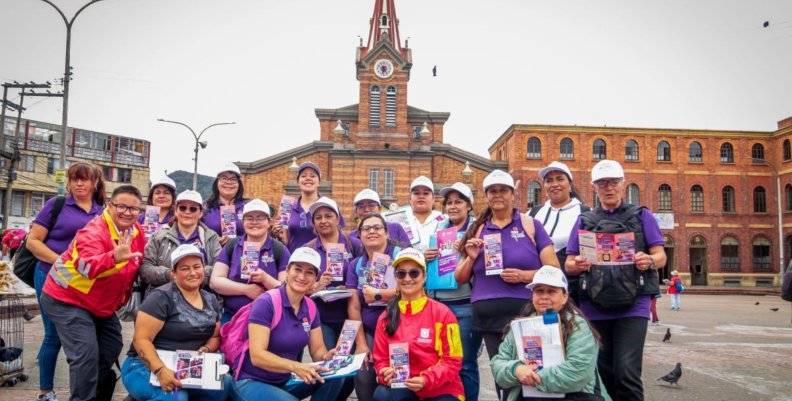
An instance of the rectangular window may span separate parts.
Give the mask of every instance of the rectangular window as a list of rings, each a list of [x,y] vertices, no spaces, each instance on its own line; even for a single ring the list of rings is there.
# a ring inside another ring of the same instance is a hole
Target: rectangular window
[[[132,181],[132,171],[131,169],[123,168],[116,168],[116,181],[124,183],[131,183]]]
[[[30,217],[35,217],[37,213],[41,210],[46,202],[50,199],[56,195],[34,192],[31,194]]]
[[[31,172],[35,172],[35,161],[36,157],[31,155],[21,155],[20,158],[18,168],[20,171]]]
[[[420,137],[420,132],[421,132],[423,127],[419,125],[420,126],[413,126],[413,134],[412,138],[415,140],[420,140],[421,136]]]
[[[12,195],[11,204],[10,215],[13,216],[20,216],[20,217],[24,215],[25,201],[25,192],[19,191],[13,191]]]
[[[384,197],[390,198],[394,197],[394,169],[384,169]]]
[[[49,158],[48,157],[47,166],[47,174],[55,174],[55,171],[59,165],[59,159]]]
[[[664,191],[660,190],[658,198],[658,209],[664,211],[672,211],[672,202],[671,195],[672,195],[671,191]]]
[[[371,169],[369,173],[369,188],[374,191],[379,193],[379,169]]]
[[[111,166],[102,165],[101,167],[104,178],[107,181],[112,181],[114,180],[113,169]]]
[[[721,244],[721,269],[724,270],[735,271],[739,271],[740,265],[739,255],[738,244]]]
[[[768,271],[771,269],[771,265],[770,246],[765,244],[760,244],[754,243],[753,248],[753,267],[754,271]]]

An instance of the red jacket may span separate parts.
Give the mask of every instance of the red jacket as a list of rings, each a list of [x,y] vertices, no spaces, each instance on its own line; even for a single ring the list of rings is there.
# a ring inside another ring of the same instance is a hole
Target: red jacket
[[[668,294],[676,294],[681,293],[677,290],[676,283],[681,281],[681,279],[677,276],[673,276],[670,281],[668,287]]]
[[[374,352],[375,367],[380,384],[385,384],[379,374],[382,368],[390,366],[388,343],[409,343],[409,355],[410,377],[422,376],[426,379],[424,388],[415,394],[421,399],[436,397],[446,393],[464,401],[464,391],[459,374],[462,364],[462,346],[457,319],[446,305],[425,297],[412,302],[403,301],[399,302],[401,313],[399,325],[393,337],[389,337],[385,329],[387,325],[384,311],[378,320],[375,333]]]
[[[98,216],[78,231],[67,249],[52,266],[42,291],[54,299],[85,309],[95,316],[101,318],[110,317],[128,298],[142,258],[140,257],[118,263],[114,262],[114,245],[119,237],[115,226],[106,209],[102,215]],[[131,251],[143,253],[146,241],[139,224],[135,222],[133,228]]]

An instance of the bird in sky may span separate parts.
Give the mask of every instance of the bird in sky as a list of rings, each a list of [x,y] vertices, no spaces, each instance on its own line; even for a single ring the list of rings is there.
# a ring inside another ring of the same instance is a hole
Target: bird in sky
[[[668,328],[663,338],[662,342],[670,342],[671,337],[671,333],[670,328]]]
[[[764,21],[763,23],[763,27],[765,28],[769,27],[769,21]]]
[[[662,380],[667,382],[671,384],[677,384],[678,380],[681,378],[682,374],[681,363],[677,362],[675,368],[668,374],[657,379],[658,381]]]
[[[433,76],[436,77],[437,75],[437,69],[436,65],[435,65],[432,70]]]

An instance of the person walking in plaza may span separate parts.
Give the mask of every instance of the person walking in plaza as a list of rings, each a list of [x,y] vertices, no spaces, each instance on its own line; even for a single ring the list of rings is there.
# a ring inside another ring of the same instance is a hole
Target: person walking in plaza
[[[148,194],[146,202],[147,206],[154,206],[159,207],[158,219],[156,223],[158,227],[156,231],[161,229],[171,222],[174,216],[174,204],[176,197],[176,184],[169,176],[163,176],[153,182]],[[138,222],[146,229],[146,216],[144,212],[138,218]],[[152,234],[146,234],[150,237]]]
[[[591,209],[579,200],[579,195],[573,183],[573,176],[567,165],[558,161],[554,161],[539,171],[539,175],[542,180],[545,193],[548,199],[545,203],[534,207],[527,214],[540,221],[553,242],[555,251],[561,267],[565,272],[566,248],[569,236],[580,214]],[[578,305],[578,276],[567,275],[569,286],[568,296],[574,304]]]
[[[133,341],[121,370],[123,384],[131,397],[138,401],[166,400],[172,397],[174,401],[186,401],[190,399],[199,399],[205,401],[226,401],[234,384],[230,375],[223,376],[224,384],[222,390],[182,389],[182,384],[176,377],[174,371],[167,367],[157,354],[157,350],[178,351],[217,352],[220,346],[220,307],[215,295],[201,289],[205,280],[204,252],[193,244],[181,244],[170,253],[170,259],[172,281],[152,291],[141,305],[135,321]],[[150,377],[153,371],[158,380],[159,386],[150,385]]]
[[[381,202],[379,196],[376,191],[367,188],[360,191],[354,198],[355,215],[358,222],[364,216],[368,214],[377,213],[381,213]],[[411,242],[409,237],[400,223],[392,222],[387,222],[388,234],[389,238],[402,247],[409,247]],[[353,238],[360,238],[360,234],[357,227],[348,235]]]
[[[41,303],[42,290],[52,265],[68,247],[78,230],[102,213],[106,198],[105,183],[101,170],[95,165],[84,162],[75,162],[67,170],[66,196],[49,199],[36,216],[28,236],[27,248],[38,260],[34,276],[35,290],[44,328],[44,334],[38,354],[39,384],[40,392],[38,399],[44,401],[58,401],[57,397],[53,391],[56,364],[61,347],[61,341],[55,326],[43,309]]]
[[[190,190],[185,190],[176,197],[176,205],[173,220],[150,238],[147,242],[139,275],[143,283],[149,285],[149,291],[171,281],[173,276],[171,254],[181,245],[190,244],[195,246],[202,252],[205,270],[204,275],[207,285],[211,275],[212,269],[221,251],[218,234],[201,222],[203,203],[200,193]]]
[[[651,298],[659,292],[659,279],[657,270],[666,265],[663,236],[651,212],[647,208],[627,204],[622,198],[626,185],[623,167],[618,162],[610,160],[602,160],[593,167],[591,177],[593,188],[600,201],[599,206],[581,215],[577,224],[570,234],[567,250],[566,268],[569,275],[581,275],[581,291],[580,308],[601,335],[602,348],[598,357],[598,368],[609,394],[616,400],[643,400],[644,395],[641,377],[644,344],[647,330]],[[580,255],[579,230],[607,232],[632,232],[634,236],[634,248],[633,264],[623,265],[600,266]],[[626,287],[620,283],[606,286],[597,270],[619,268],[619,276],[632,285],[638,282],[644,284],[637,288],[635,294],[620,290]],[[588,291],[583,288],[584,280]],[[590,290],[598,288],[596,293]]]
[[[487,205],[476,220],[471,223],[458,248],[464,255],[455,272],[455,277],[460,285],[474,281],[471,292],[473,329],[481,331],[490,360],[494,357],[502,340],[503,330],[513,318],[521,313],[523,307],[531,298],[531,291],[525,289],[525,284],[530,283],[537,270],[543,265],[559,266],[552,242],[539,221],[526,216],[514,207],[514,181],[511,175],[501,170],[494,170],[484,179],[483,184]],[[496,386],[499,398],[503,391]],[[485,252],[485,240],[490,242]]]
[[[267,290],[279,287],[286,277],[286,267],[291,254],[283,243],[269,235],[270,215],[271,210],[267,203],[259,199],[253,199],[244,206],[243,213],[244,234],[228,242],[220,253],[211,274],[210,287],[224,298],[224,309],[221,319],[221,324],[228,322],[238,310],[256,299]],[[256,246],[258,253],[254,260],[247,260],[249,251],[245,248],[246,244]]]
[[[283,286],[263,294],[254,301],[248,320],[249,348],[242,356],[243,360],[234,390],[234,400],[241,401],[266,400],[271,401],[296,401],[310,396],[312,401],[335,401],[344,381],[339,379],[323,380],[315,365],[300,362],[299,357],[307,345],[313,361],[326,360],[335,356],[335,350],[328,351],[322,338],[321,322],[318,313],[311,319],[311,299],[305,296],[313,287],[319,277],[320,256],[315,250],[298,247],[291,256],[286,270],[287,276]],[[279,323],[273,328],[275,309],[278,305],[282,309]],[[300,377],[304,382],[290,382],[291,372]]]
[[[497,355],[491,361],[491,368],[496,381],[501,387],[509,391],[505,401],[532,399],[522,397],[522,385],[531,386],[542,392],[566,394],[566,400],[592,400],[596,399],[607,401],[611,399],[602,384],[596,369],[599,346],[599,335],[583,315],[581,311],[568,300],[568,285],[564,272],[553,266],[543,266],[534,276],[533,282],[527,285],[533,292],[532,302],[527,304],[520,317],[543,316],[547,313],[557,313],[560,324],[565,358],[564,362],[555,366],[543,368],[529,365],[519,358],[517,350],[519,346],[510,330],[505,334]]]
[[[121,325],[115,311],[126,302],[141,262],[146,240],[136,219],[141,210],[141,192],[132,185],[121,185],[114,190],[109,203],[103,213],[77,232],[69,246],[55,262],[46,279],[40,301],[42,308],[56,328],[69,364],[71,401],[106,400],[110,397],[115,383],[116,377],[111,367],[118,357],[122,347]]]
[[[398,293],[388,303],[386,311],[378,319],[375,334],[373,355],[379,384],[374,395],[375,401],[416,401],[420,400],[435,401],[455,401],[466,400],[459,374],[462,364],[462,350],[459,327],[455,316],[447,306],[427,297],[423,287],[426,281],[426,264],[422,253],[416,249],[408,248],[400,251],[393,262],[394,272]],[[409,357],[409,374],[401,376],[396,370],[400,368],[393,366],[389,357],[391,344],[406,343]],[[391,388],[392,381],[403,378],[406,388]]]
[[[221,246],[225,245],[231,237],[223,232],[222,213],[221,206],[233,206],[234,210],[234,220],[236,227],[236,235],[241,236],[244,232],[242,221],[242,211],[247,200],[244,196],[244,188],[241,178],[241,173],[238,167],[232,163],[227,163],[217,175],[212,185],[212,191],[206,203],[202,220],[204,224],[218,234]]]
[[[383,216],[377,213],[364,216],[359,222],[358,229],[362,236],[363,251],[360,257],[351,260],[348,266],[346,280],[346,287],[355,294],[348,301],[348,319],[362,321],[362,330],[358,331],[355,353],[369,353],[373,348],[374,336],[378,319],[384,310],[387,302],[397,294],[397,289],[371,286],[369,273],[375,253],[381,253],[389,256],[391,266],[400,248],[388,239],[388,228]],[[372,401],[376,385],[376,373],[372,364],[366,363],[355,377],[355,391],[359,401]],[[387,283],[389,278],[382,278],[382,282]],[[386,269],[383,276],[391,269]]]
[[[668,282],[667,292],[671,300],[671,310],[677,310],[677,311],[681,309],[681,292],[678,288],[682,286],[682,282],[676,269],[671,272],[671,278]]]

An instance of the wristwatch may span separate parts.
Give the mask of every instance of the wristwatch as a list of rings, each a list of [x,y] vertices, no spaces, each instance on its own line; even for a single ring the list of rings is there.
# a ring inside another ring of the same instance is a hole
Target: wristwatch
[[[377,289],[375,293],[374,298],[377,302],[378,301],[382,300],[381,290],[379,289]]]
[[[648,270],[649,269],[655,269],[655,264],[654,260],[650,255],[650,262]]]

